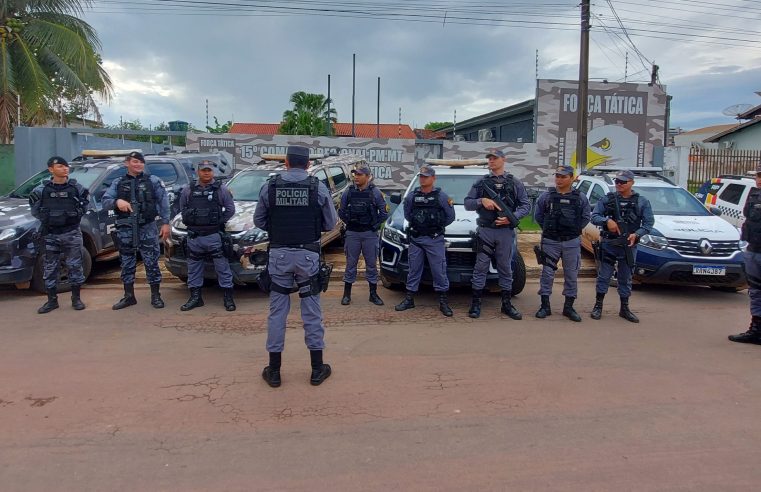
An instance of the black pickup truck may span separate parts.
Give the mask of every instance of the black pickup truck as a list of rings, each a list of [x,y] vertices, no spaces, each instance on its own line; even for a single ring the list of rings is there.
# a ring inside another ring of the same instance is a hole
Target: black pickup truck
[[[32,288],[41,292],[45,291],[42,275],[43,258],[42,251],[42,241],[39,233],[40,223],[31,214],[28,198],[32,190],[49,176],[48,170],[44,170],[30,178],[8,194],[0,198],[0,284],[15,284],[17,288]],[[126,168],[121,159],[94,159],[72,163],[69,176],[90,191],[90,203],[81,224],[84,243],[83,257],[85,278],[89,276],[93,262],[113,259],[119,256],[111,235],[114,229],[115,216],[113,210],[104,210],[101,204],[101,198],[112,182],[126,173]],[[171,216],[177,215],[180,190],[192,181],[191,171],[179,160],[171,156],[146,156],[146,172],[159,177],[166,187],[170,198]],[[62,263],[59,291],[69,289],[66,269]]]

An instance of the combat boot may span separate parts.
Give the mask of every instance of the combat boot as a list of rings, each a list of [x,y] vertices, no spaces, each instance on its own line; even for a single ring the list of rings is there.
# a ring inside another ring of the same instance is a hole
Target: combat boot
[[[628,303],[629,299],[624,297],[620,298],[621,304],[619,314],[619,316],[633,323],[639,323],[639,318],[630,311]]]
[[[80,292],[81,286],[79,285],[72,285],[71,301],[73,309],[78,310],[84,310],[86,306],[81,300],[80,296]]]
[[[573,306],[575,299],[576,298],[572,297],[566,296],[562,314],[566,317],[575,322],[581,322],[582,320],[581,316],[577,313]]]
[[[535,317],[542,319],[547,317],[551,315],[550,296],[548,295],[541,295],[541,302],[539,310],[535,313]]]
[[[281,378],[279,369],[275,369],[270,366],[266,366],[262,373],[262,377],[267,383],[271,387],[276,388],[281,385]]]
[[[233,294],[233,287],[229,288],[224,288],[223,301],[226,311],[235,311],[237,307],[234,301]]]
[[[348,282],[344,282],[344,287],[343,296],[341,300],[341,305],[349,305],[351,301],[351,296],[352,284]]]
[[[514,320],[521,320],[522,316],[520,312],[512,305],[511,300],[511,292],[506,290],[502,290],[501,294],[502,298],[501,308],[501,312],[505,314]]]
[[[155,308],[159,309],[165,307],[163,300],[160,294],[160,284],[150,284],[151,292],[151,305]]]
[[[402,311],[413,308],[415,307],[414,298],[415,293],[411,291],[407,291],[404,300],[400,303],[395,306],[395,311]]]
[[[188,311],[194,309],[194,308],[203,306],[204,302],[202,298],[202,289],[199,287],[190,287],[190,296],[187,302],[180,307],[180,311]],[[152,300],[153,303],[153,297]]]
[[[481,313],[481,301],[483,290],[481,289],[473,289],[471,302],[468,314],[469,317],[475,319],[479,318]]]
[[[111,307],[114,310],[118,310],[137,304],[137,301],[134,294],[134,284],[130,283],[131,284],[124,284],[124,290],[125,294],[123,298]]]
[[[453,312],[448,303],[448,296],[447,292],[439,292],[439,309],[442,314],[447,317],[453,316]]]
[[[330,365],[323,363],[323,350],[310,350],[310,360],[312,369],[310,379],[310,384],[314,386],[320,385],[323,382],[333,373]]]
[[[377,284],[369,283],[369,301],[374,304],[378,306],[384,305],[383,300],[378,296],[377,291]]]
[[[53,288],[47,290],[48,299],[46,303],[37,310],[38,314],[44,314],[52,311],[60,307],[59,306],[57,295],[57,288]]]
[[[761,317],[757,316],[752,316],[751,324],[746,332],[735,335],[729,335],[728,338],[731,341],[741,343],[747,343],[761,345]]]
[[[601,319],[603,306],[603,301],[606,294],[600,293],[596,293],[596,301],[590,314],[591,318],[597,320]]]

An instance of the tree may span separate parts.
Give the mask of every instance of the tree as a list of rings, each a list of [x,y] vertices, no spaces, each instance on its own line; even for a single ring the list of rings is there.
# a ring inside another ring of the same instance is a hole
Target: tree
[[[451,122],[430,122],[425,125],[424,129],[427,130],[431,130],[435,131],[446,127],[452,126],[454,124]]]
[[[214,127],[206,126],[206,128],[209,133],[220,134],[229,133],[230,129],[232,126],[232,121],[228,120],[225,124],[220,125],[218,118],[214,115]]]
[[[319,136],[334,134],[333,125],[336,121],[337,111],[333,108],[327,109],[332,102],[321,94],[316,94],[299,91],[291,95],[290,101],[293,105],[293,109],[285,111],[283,115],[283,120],[279,129],[280,134]],[[329,120],[330,125],[326,124]]]
[[[63,100],[77,101],[80,107],[97,108],[92,95],[98,95],[107,101],[112,96],[112,81],[102,66],[102,61],[98,53],[101,47],[97,34],[89,24],[76,16],[82,14],[85,8],[92,5],[92,0],[0,0],[0,139],[6,142],[10,141],[13,123],[34,124],[44,122],[53,115],[63,113]],[[19,98],[21,103],[22,122],[17,121],[17,115]]]

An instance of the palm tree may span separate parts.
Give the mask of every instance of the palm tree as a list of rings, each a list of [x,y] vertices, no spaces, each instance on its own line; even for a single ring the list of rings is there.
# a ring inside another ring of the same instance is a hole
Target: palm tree
[[[7,143],[11,139],[13,124],[44,122],[57,111],[62,111],[62,99],[76,100],[76,104],[98,112],[92,96],[96,94],[107,100],[112,96],[112,82],[102,66],[98,52],[101,47],[96,33],[90,25],[77,17],[92,4],[92,0],[0,0],[0,138]],[[21,105],[22,121],[16,121],[19,101]]]
[[[317,136],[322,135],[332,135],[337,113],[334,108],[327,109],[332,102],[323,95],[300,91],[292,94],[290,101],[293,105],[293,109],[285,111],[279,131],[281,134]],[[329,120],[330,125],[326,124]]]

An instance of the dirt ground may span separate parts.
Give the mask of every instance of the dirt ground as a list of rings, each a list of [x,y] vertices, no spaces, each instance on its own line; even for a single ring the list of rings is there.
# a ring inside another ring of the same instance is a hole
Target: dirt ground
[[[631,304],[643,322],[635,326],[617,317],[618,300],[612,291],[601,322],[587,317],[594,298],[592,281],[584,280],[578,304],[585,321],[575,324],[558,315],[563,300],[557,292],[553,299],[554,315],[545,321],[533,318],[539,300],[534,282],[515,300],[525,319],[515,322],[498,314],[498,295],[488,297],[481,320],[467,318],[468,291],[453,292],[454,318],[440,316],[431,291],[420,293],[415,310],[397,314],[392,308],[402,294],[381,289],[386,307],[370,306],[365,288],[357,286],[351,307],[339,306],[340,282],[334,282],[323,300],[327,330],[326,362],[332,364],[335,374],[320,387],[309,386],[309,364],[295,298],[283,361],[283,387],[272,390],[259,377],[265,361],[267,299],[254,288],[239,291],[237,312],[224,312],[219,289],[206,289],[206,306],[185,314],[177,310],[188,294],[181,283],[168,283],[164,289],[167,309],[151,309],[146,286],[138,287],[139,305],[117,313],[109,307],[121,295],[118,286],[105,284],[83,288],[87,310],[75,313],[68,305],[46,316],[35,314],[43,297],[26,291],[0,291],[3,320],[0,337],[0,488],[5,491],[178,490],[755,490],[761,480],[758,456],[761,441],[761,347],[729,343],[725,336],[748,327],[747,294],[728,294],[704,289],[638,288]]]

